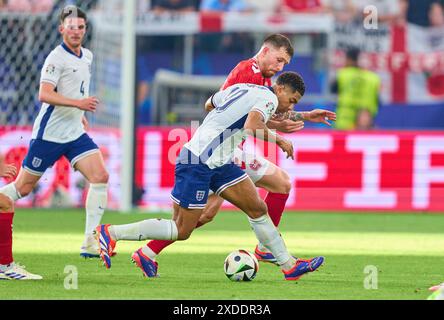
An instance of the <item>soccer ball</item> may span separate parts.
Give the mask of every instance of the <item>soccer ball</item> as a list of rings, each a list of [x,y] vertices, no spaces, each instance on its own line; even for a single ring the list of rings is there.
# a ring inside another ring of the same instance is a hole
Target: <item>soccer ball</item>
[[[250,281],[254,279],[256,275],[259,268],[259,264],[257,258],[252,254],[245,250],[236,250],[229,254],[226,258],[224,264],[224,271],[226,275],[230,280],[235,281]]]

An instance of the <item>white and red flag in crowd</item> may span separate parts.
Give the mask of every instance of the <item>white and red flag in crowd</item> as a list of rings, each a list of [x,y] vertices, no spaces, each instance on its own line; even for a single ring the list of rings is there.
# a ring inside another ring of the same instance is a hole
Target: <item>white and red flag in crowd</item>
[[[335,44],[336,52],[333,62],[333,67],[337,68],[343,65],[345,60],[344,51],[347,47],[359,46],[361,50],[360,65],[376,72],[380,75],[382,80],[381,95],[384,103],[407,104],[419,104],[441,102],[444,98],[444,28],[426,28],[411,24],[383,26],[375,30],[367,30],[360,24],[345,24],[335,26]]]

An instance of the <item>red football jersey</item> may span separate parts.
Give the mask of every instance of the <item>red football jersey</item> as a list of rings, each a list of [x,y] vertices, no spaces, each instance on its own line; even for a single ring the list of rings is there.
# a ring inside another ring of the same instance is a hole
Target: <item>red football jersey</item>
[[[263,77],[260,70],[255,57],[250,59],[241,61],[230,73],[221,88],[223,90],[232,85],[239,83],[247,83],[260,85],[267,86],[271,86],[271,79]]]

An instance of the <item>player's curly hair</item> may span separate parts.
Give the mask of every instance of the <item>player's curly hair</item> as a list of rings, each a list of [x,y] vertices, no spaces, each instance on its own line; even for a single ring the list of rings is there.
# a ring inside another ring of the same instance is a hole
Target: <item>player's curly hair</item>
[[[294,53],[294,49],[289,38],[281,34],[272,34],[266,37],[263,43],[266,44],[272,45],[274,48],[279,49],[283,47],[286,51],[289,56],[293,57]]]
[[[298,91],[301,95],[302,97],[305,93],[305,85],[304,81],[302,77],[299,73],[295,72],[284,72],[277,78],[276,83],[278,85],[290,86],[293,90],[294,91]]]
[[[79,18],[83,18],[87,23],[87,15],[83,10],[76,6],[72,5],[66,5],[61,11],[59,16],[59,20],[61,24],[63,24],[66,18],[70,17],[72,18],[76,17]]]

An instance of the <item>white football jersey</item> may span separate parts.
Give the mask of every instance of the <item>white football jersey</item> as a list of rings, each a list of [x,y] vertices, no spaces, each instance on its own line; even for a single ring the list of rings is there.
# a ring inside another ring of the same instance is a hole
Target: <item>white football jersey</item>
[[[63,42],[51,52],[46,59],[42,70],[40,82],[46,82],[54,85],[58,93],[68,98],[75,99],[83,99],[89,97],[89,90],[91,74],[91,67],[93,56],[91,51],[82,47],[80,56],[76,56]],[[32,135],[32,139],[42,139],[48,141],[59,143],[67,143],[75,140],[85,133],[82,123],[82,119],[84,111],[74,107],[59,106],[55,106],[43,103],[39,113],[34,123]]]
[[[219,167],[230,162],[235,149],[246,137],[243,127],[250,111],[256,111],[260,113],[266,123],[276,110],[278,103],[277,97],[269,87],[261,86],[250,84],[236,84],[216,93],[212,97],[212,103],[215,108],[207,116],[190,141],[183,146],[189,150],[196,156],[200,157],[200,161],[211,168]]]

